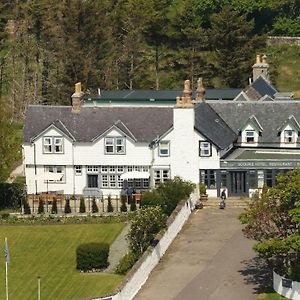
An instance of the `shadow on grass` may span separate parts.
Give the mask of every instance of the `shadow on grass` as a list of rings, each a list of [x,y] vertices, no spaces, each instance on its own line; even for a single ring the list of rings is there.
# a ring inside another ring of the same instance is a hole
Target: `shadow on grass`
[[[247,284],[255,286],[253,288],[256,294],[264,293],[268,293],[273,291],[272,286],[272,271],[265,262],[264,260],[257,256],[249,260],[242,261],[243,267],[239,272],[244,278],[244,282]]]

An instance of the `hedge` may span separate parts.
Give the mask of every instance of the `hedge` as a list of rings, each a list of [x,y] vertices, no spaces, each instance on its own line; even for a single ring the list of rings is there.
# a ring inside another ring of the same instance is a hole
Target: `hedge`
[[[77,265],[76,269],[77,268],[78,270],[87,271],[95,269],[98,270],[102,269],[107,268],[109,264],[108,261],[109,249],[109,245],[105,243],[88,243],[86,244],[79,245],[76,251]]]

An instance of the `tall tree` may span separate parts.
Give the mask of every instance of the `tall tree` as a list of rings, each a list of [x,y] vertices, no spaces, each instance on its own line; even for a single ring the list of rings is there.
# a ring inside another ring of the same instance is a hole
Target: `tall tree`
[[[247,20],[245,15],[241,15],[235,11],[229,6],[224,6],[221,12],[212,16],[211,23],[210,37],[209,37],[211,48],[215,55],[215,66],[222,84],[225,87],[243,87],[247,83],[247,79],[251,71],[251,65],[257,51],[265,46],[265,40],[263,36],[259,37],[253,34],[254,22],[253,20]]]

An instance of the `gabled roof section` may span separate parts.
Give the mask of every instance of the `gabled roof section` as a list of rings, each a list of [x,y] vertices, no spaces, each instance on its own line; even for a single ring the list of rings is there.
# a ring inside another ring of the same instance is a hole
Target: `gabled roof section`
[[[251,115],[241,128],[240,130],[242,130],[248,125],[252,125],[257,131],[261,133],[263,130],[263,129],[256,117],[253,115]]]
[[[262,96],[268,95],[268,96],[272,97],[278,92],[275,87],[262,76],[259,76],[251,85],[252,89],[253,88]]]
[[[195,129],[201,134],[205,136],[208,140],[221,149],[225,149],[237,139],[237,135],[233,132],[219,115],[213,110],[209,104],[203,102],[196,105],[195,110]]]
[[[274,101],[274,99],[267,95],[264,96],[258,100],[263,102],[266,101]]]
[[[233,101],[250,101],[249,97],[247,95],[244,91],[241,91],[235,98]]]
[[[80,113],[74,114],[71,106],[53,106],[33,105],[28,107],[25,118],[24,135],[24,142],[29,142],[34,137],[38,135],[55,122],[56,126],[65,133],[69,132],[69,136],[73,136],[76,141],[81,142],[90,142],[96,137],[100,135],[112,126],[115,126],[138,142],[151,142],[156,136],[160,136],[169,130],[173,125],[173,108],[167,107],[94,107],[82,107]]]
[[[63,123],[59,120],[55,120],[45,128],[39,133],[35,136],[31,137],[31,141],[35,140],[40,137],[43,133],[47,132],[49,129],[53,128],[57,130],[59,132],[67,137],[68,137],[72,140],[75,140],[74,136],[70,133]]]
[[[293,116],[295,115],[290,115],[281,125],[281,126],[277,128],[278,132],[281,132],[287,125],[291,125],[295,130],[300,131],[300,126],[295,117]]]
[[[243,102],[221,101],[212,101],[208,103],[215,111],[237,135],[240,129],[248,118],[254,115],[263,129],[263,133],[259,139],[259,144],[266,145],[275,143],[280,144],[280,138],[278,135],[278,128],[293,115],[296,120],[300,120],[300,101],[290,100],[292,101],[268,101],[264,102],[260,101],[247,101]]]

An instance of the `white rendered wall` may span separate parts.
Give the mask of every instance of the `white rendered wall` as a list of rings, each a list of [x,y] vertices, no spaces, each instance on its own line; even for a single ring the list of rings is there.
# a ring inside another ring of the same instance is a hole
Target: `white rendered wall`
[[[209,142],[207,139],[197,132],[195,132],[196,136],[195,145],[195,147],[198,147],[198,169],[220,169],[220,155],[216,146],[212,144],[211,145],[211,156],[207,157],[199,156],[199,151],[200,151],[199,147],[199,143],[202,141],[206,141]]]
[[[282,284],[282,279],[283,277],[279,275],[275,272],[273,270],[273,289],[279,294],[289,299],[298,300],[300,300],[300,282],[294,281],[292,283],[292,288],[283,287]]]
[[[173,132],[174,136],[171,145],[171,164],[172,176],[181,176],[185,180],[190,180],[195,183],[199,182],[198,154],[198,145],[196,148],[196,134],[194,128],[194,108],[174,108],[174,112],[173,115],[174,119],[173,124],[174,129]]]

